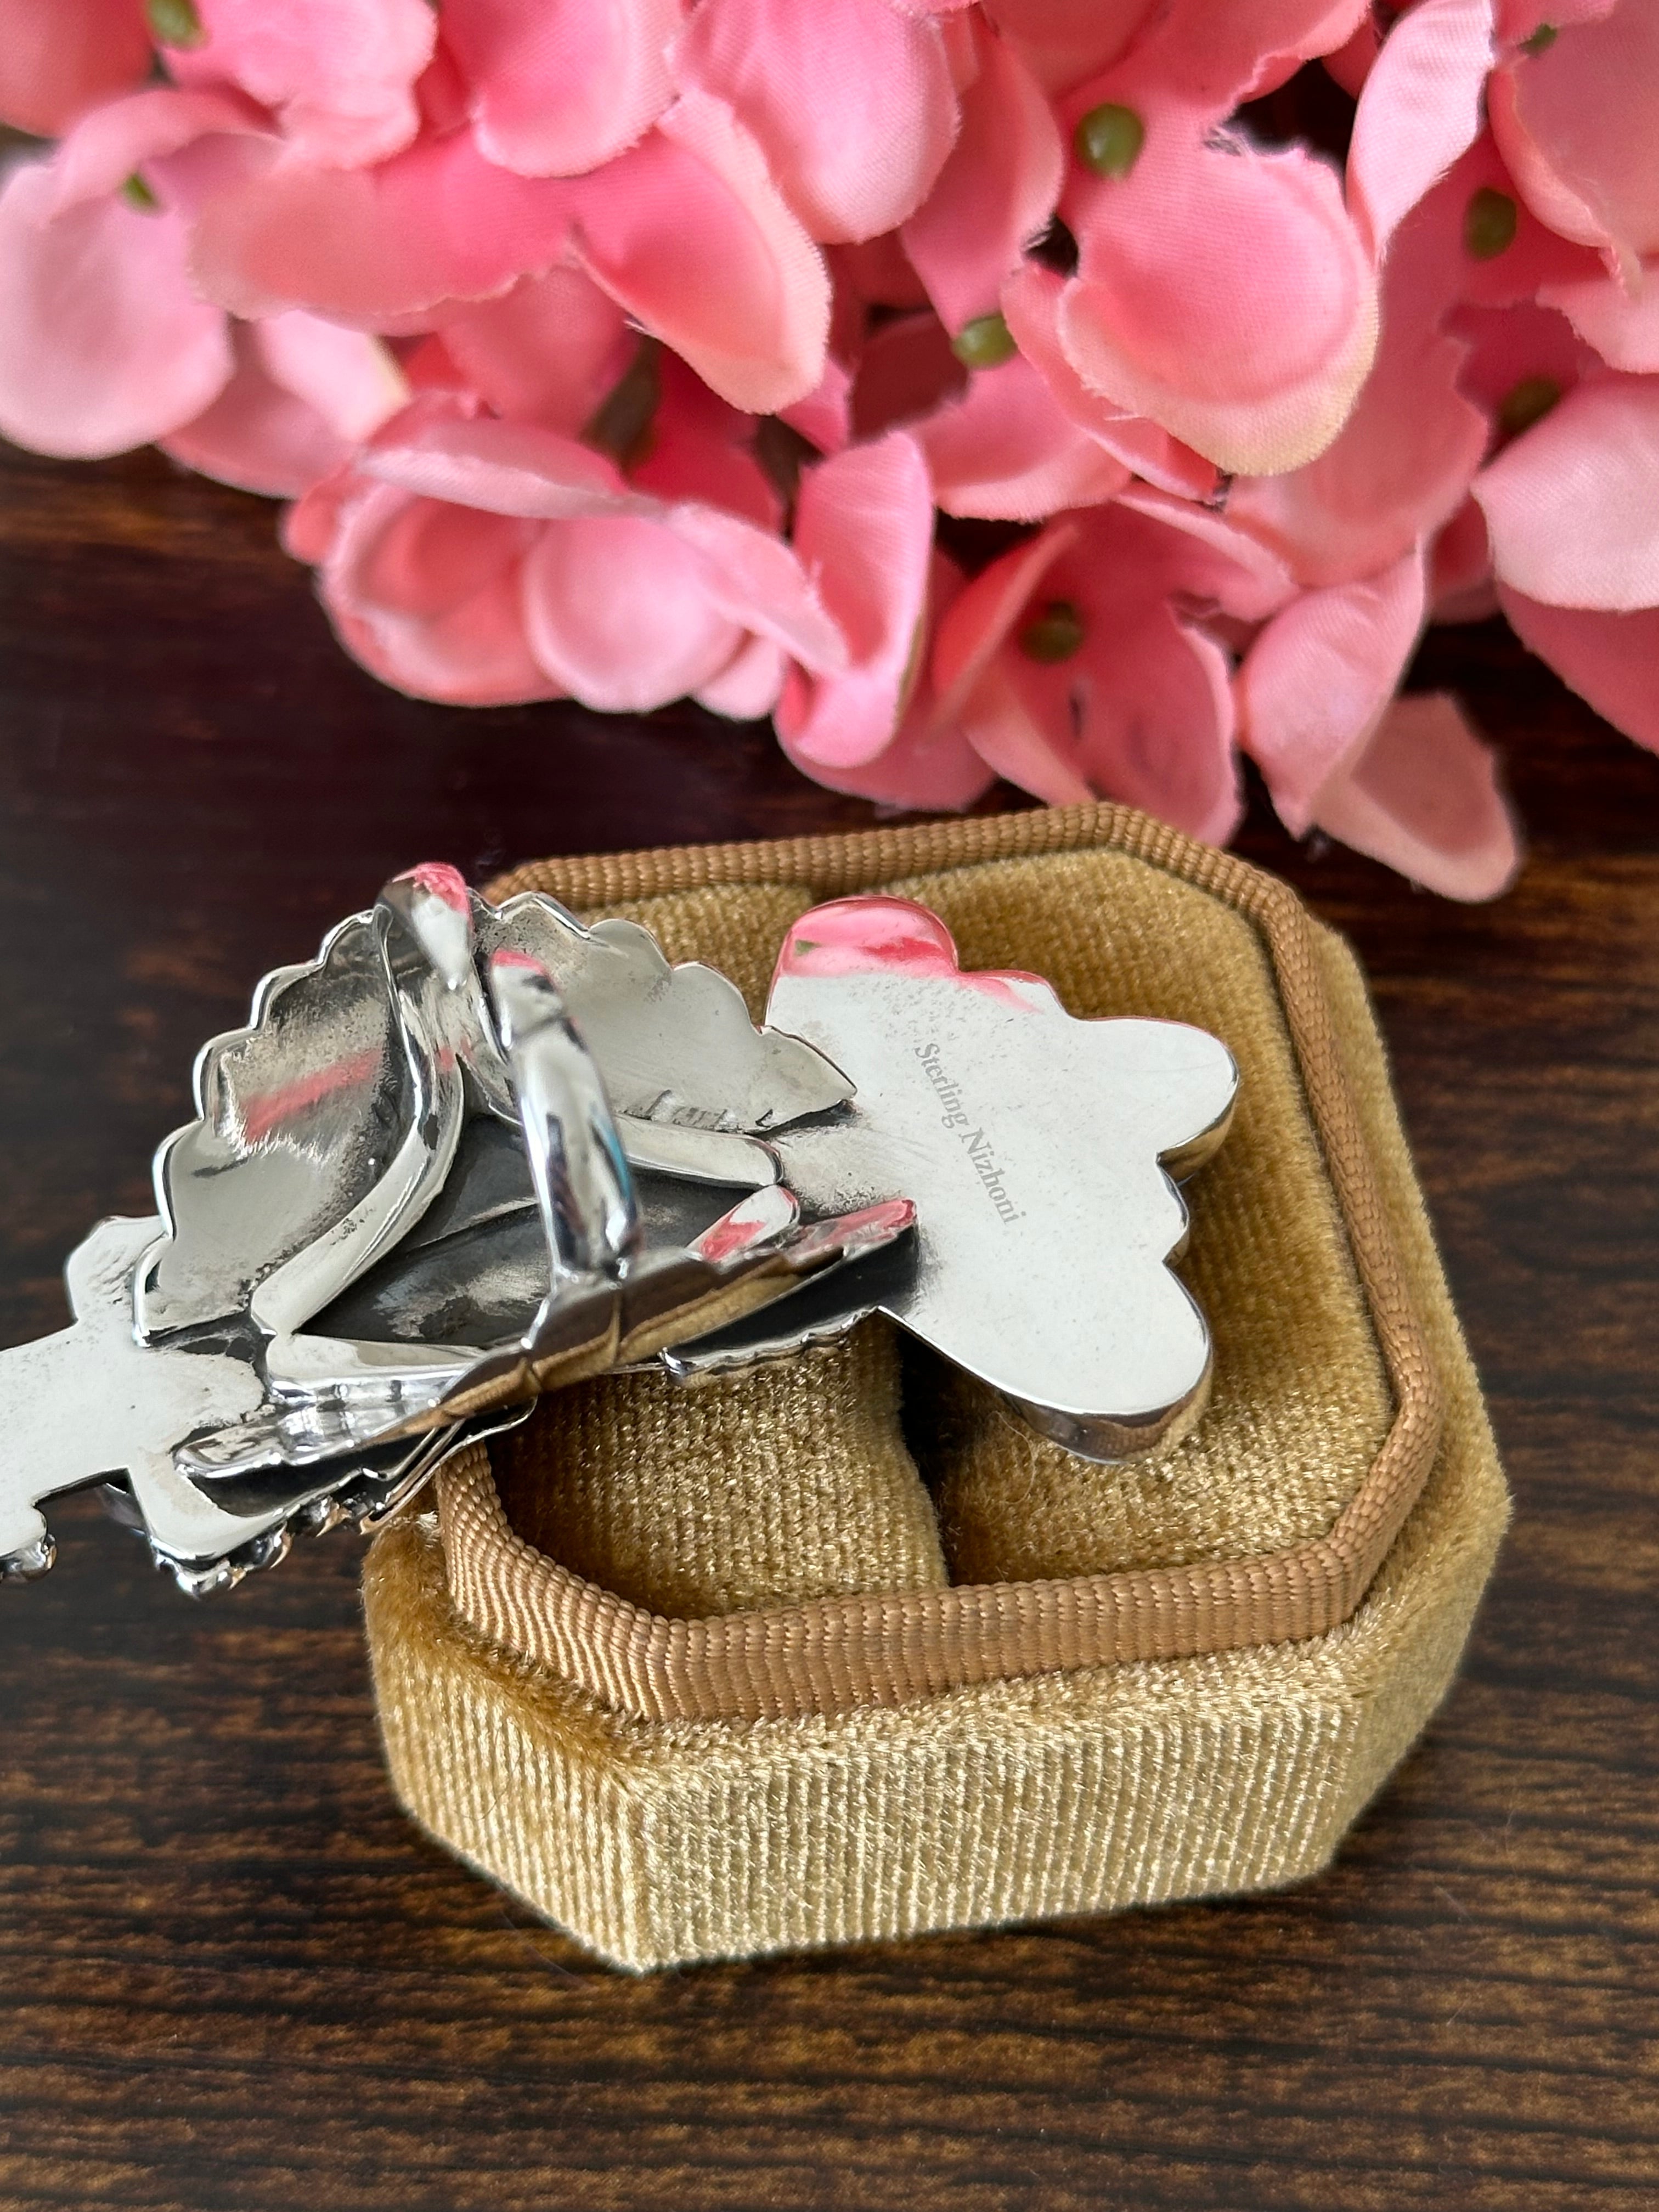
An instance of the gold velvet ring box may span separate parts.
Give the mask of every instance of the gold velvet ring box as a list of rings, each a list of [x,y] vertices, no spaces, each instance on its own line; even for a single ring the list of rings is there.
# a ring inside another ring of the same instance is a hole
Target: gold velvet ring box
[[[386,1528],[368,1555],[365,1606],[381,1723],[395,1789],[427,1831],[614,1962],[637,1968],[1279,1886],[1319,1869],[1425,1723],[1452,1674],[1506,1517],[1506,1489],[1401,1135],[1364,983],[1350,951],[1276,881],[1124,810],[1100,806],[757,845],[541,863],[494,888],[548,890],[585,915],[622,912],[650,926],[672,958],[706,958],[741,984],[757,1018],[785,929],[817,900],[879,887],[926,902],[951,927],[965,968],[1036,970],[1078,1016],[1161,1015],[1203,1024],[1231,1046],[1243,1079],[1231,1133],[1188,1188],[1193,1235],[1182,1267],[1212,1327],[1215,1387],[1196,1430],[1150,1460],[1100,1468],[1040,1438],[982,1389],[872,1321],[830,1350],[688,1389],[654,1376],[607,1377],[549,1397],[521,1431],[458,1460],[438,1480],[435,1510]]]

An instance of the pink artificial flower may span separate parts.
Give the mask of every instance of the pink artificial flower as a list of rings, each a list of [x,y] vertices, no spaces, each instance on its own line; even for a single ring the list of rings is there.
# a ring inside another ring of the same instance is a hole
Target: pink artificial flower
[[[575,176],[592,171],[637,143],[669,106],[674,92],[669,58],[684,15],[679,0],[446,0],[440,35],[466,88],[465,107],[481,151],[489,160],[527,176]]]
[[[194,193],[190,262],[194,283],[210,301],[249,320],[295,309],[378,333],[416,331],[458,301],[484,300],[555,265],[580,266],[735,404],[767,411],[805,399],[824,377],[829,289],[824,265],[755,142],[726,102],[689,83],[677,98],[670,63],[683,34],[683,0],[449,0],[440,17],[426,0],[303,0],[276,10],[261,0],[205,0],[180,12],[186,33],[166,55],[179,82],[258,102],[263,125]],[[939,43],[939,34],[872,3],[900,37]],[[865,171],[860,156],[842,172],[854,182]],[[949,112],[942,160],[955,114],[946,72]]]
[[[724,105],[701,93],[686,93],[631,149],[581,178],[528,177],[486,159],[471,130],[428,136],[374,167],[339,171],[283,158],[276,141],[250,148],[238,172],[204,197],[193,232],[193,270],[206,293],[234,313],[254,317],[296,305],[343,324],[381,331],[425,327],[457,303],[495,297],[521,276],[561,264],[580,267],[643,327],[673,348],[726,399],[753,412],[774,411],[806,397],[823,377],[829,324],[829,281],[821,257],[772,184],[757,149]]]
[[[1475,481],[1474,495],[1486,520],[1500,603],[1519,635],[1607,717],[1645,745],[1659,750],[1659,659],[1650,658],[1659,643],[1659,377],[1608,374],[1586,378],[1501,452]]]
[[[149,71],[154,53],[142,0],[0,0],[0,122],[38,137],[61,135],[88,109],[140,85]]]
[[[996,772],[981,758],[955,720],[942,714],[929,653],[920,648],[914,653],[894,695],[892,732],[879,750],[863,760],[829,764],[799,750],[787,716],[775,716],[781,744],[794,763],[822,786],[896,808],[957,811],[969,806],[995,783]],[[947,556],[935,550],[931,557],[921,623],[938,625],[963,588],[963,574]]]
[[[421,124],[415,86],[434,55],[438,17],[427,0],[194,0],[180,15],[193,26],[183,41],[165,49],[172,75],[182,85],[237,88],[266,110],[296,157],[331,166],[355,166],[382,160],[411,143]]]
[[[1062,510],[1104,503],[1128,484],[1133,471],[1122,458],[1066,416],[1037,368],[1017,354],[1005,362],[975,372],[963,397],[939,405],[914,431],[931,470],[937,502],[945,512],[960,516],[1031,522],[1043,520]]]
[[[676,54],[679,82],[723,101],[760,147],[779,189],[811,234],[820,241],[864,240],[893,230],[922,204],[949,155],[959,122],[946,35],[934,21],[880,0],[700,0]]]
[[[673,97],[668,56],[682,25],[681,0],[457,0],[439,12],[426,0],[196,0],[200,33],[168,50],[169,66],[180,82],[232,84],[270,111],[276,125],[297,156],[330,167],[374,164],[409,146],[423,124],[445,132],[471,125],[484,158],[527,177],[579,175],[597,167],[640,139]]]
[[[1382,330],[1376,358],[1342,429],[1321,454],[1292,471],[1240,478],[1225,501],[1228,517],[1279,554],[1300,586],[1322,588],[1380,574],[1440,529],[1460,507],[1486,451],[1488,419],[1460,387],[1468,346],[1446,327],[1457,299],[1464,188],[1455,182],[1436,193],[1402,223],[1392,240],[1383,275]]]
[[[901,425],[910,429],[928,462],[934,502],[946,513],[961,516],[1035,522],[1060,510],[1109,499],[1129,480],[1131,469],[1111,447],[1066,416],[1036,367],[1018,353],[993,366],[970,373],[956,356],[944,325],[929,309],[886,320],[860,344],[849,387],[849,423],[864,438]]]
[[[1468,245],[1470,204],[1486,186],[1481,153],[1456,154],[1472,106],[1454,130],[1418,114],[1419,173],[1455,155],[1446,175],[1409,214],[1355,181],[1363,220],[1377,232],[1392,231],[1384,271],[1382,335],[1376,363],[1342,431],[1324,453],[1294,472],[1236,483],[1227,502],[1228,520],[1279,555],[1300,588],[1248,646],[1237,678],[1242,743],[1261,765],[1279,814],[1296,835],[1316,826],[1453,898],[1490,898],[1507,885],[1519,863],[1518,837],[1490,753],[1452,700],[1395,696],[1428,617],[1431,549],[1455,529],[1441,588],[1468,612],[1480,603],[1485,547],[1468,523],[1469,491],[1491,442],[1492,415],[1469,386],[1469,341],[1455,326],[1456,303],[1472,289],[1497,289]],[[1461,39],[1462,90],[1480,60],[1456,0],[1431,0],[1391,33],[1366,82],[1360,113],[1372,118],[1409,89],[1430,35]],[[1409,27],[1402,62],[1391,49]]]
[[[785,744],[814,767],[852,773],[891,743],[901,720],[926,605],[932,508],[924,464],[902,433],[819,464],[802,477],[792,544],[779,534],[779,501],[745,444],[754,428],[665,358],[661,398],[628,472],[565,428],[591,395],[566,391],[536,423],[489,417],[469,393],[430,386],[291,514],[288,542],[298,556],[317,563],[323,600],[345,645],[381,678],[416,695],[472,705],[568,696],[602,711],[646,711],[688,694],[723,715],[777,714]],[[473,327],[457,347],[511,377],[512,334]],[[933,775],[944,804],[966,796],[959,773],[948,788]],[[453,333],[422,370],[441,377]],[[959,767],[962,747],[936,749]]]
[[[1443,695],[1397,697],[1398,684],[1425,620],[1426,586],[1423,553],[1414,549],[1388,569],[1356,581],[1301,592],[1263,628],[1245,657],[1237,678],[1242,742],[1264,770],[1279,814],[1295,835],[1317,827],[1450,898],[1480,901],[1497,896],[1513,879],[1521,857],[1514,821],[1499,785],[1493,756],[1468,726],[1455,701]]]
[[[1005,36],[1016,45],[1039,82],[1051,93],[1062,93],[1116,63],[1153,14],[1156,0],[986,0],[985,13]]]
[[[1597,252],[1546,228],[1522,198],[1491,137],[1478,141],[1403,229],[1398,252],[1438,237],[1442,274],[1439,349],[1459,349],[1456,389],[1484,424],[1482,463],[1435,550],[1437,592],[1450,596],[1441,618],[1500,606],[1520,636],[1606,717],[1644,744],[1659,745],[1659,708],[1639,675],[1659,621],[1659,352],[1644,335],[1652,310],[1597,267]],[[1394,420],[1419,422],[1419,458],[1428,451],[1419,417],[1401,394]],[[1257,503],[1281,497],[1293,479],[1257,490]],[[1425,380],[1413,391],[1420,411],[1437,387]]]
[[[838,788],[873,790],[866,777],[902,732],[924,654],[934,571],[933,497],[926,462],[913,440],[896,430],[871,443],[853,447],[805,472],[799,492],[794,546],[846,641],[846,665],[831,672],[796,666],[787,680],[774,718],[780,738],[796,763]],[[955,789],[965,749],[944,740],[926,768],[910,762],[903,795],[908,803],[940,803],[941,778]],[[906,732],[907,747],[915,744],[919,726]],[[883,772],[890,784],[895,766],[889,759]]]
[[[1225,125],[1237,106],[1286,77],[1299,61],[1345,41],[1360,12],[1360,0],[1276,0],[1270,8],[1238,0],[1174,0],[1141,27],[1111,66],[1065,94],[1058,115],[1074,150],[1059,208],[1079,246],[1079,266],[1056,301],[1053,336],[1065,363],[1084,388],[1122,414],[1142,416],[1226,471],[1269,473],[1295,467],[1316,455],[1337,434],[1369,369],[1376,342],[1373,256],[1344,206],[1340,178],[1325,161],[1299,147],[1265,152]]]
[[[173,189],[191,158],[257,128],[241,101],[218,93],[154,89],[94,110],[73,129],[51,161],[19,164],[0,191],[0,431],[37,451],[91,459],[157,440],[203,471],[255,490],[291,496],[339,465],[353,444],[403,403],[406,391],[396,366],[377,341],[293,313],[240,328],[198,295],[188,272],[189,222]]]
[[[1630,283],[1644,258],[1659,254],[1659,13],[1648,0],[1572,0],[1545,9],[1534,0],[1505,0],[1502,15],[1509,47],[1486,88],[1492,136],[1526,201],[1542,222],[1561,237],[1598,249]]]
[[[962,91],[960,132],[925,203],[909,215],[902,234],[904,251],[948,330],[954,335],[978,319],[998,311],[1004,280],[1019,266],[1024,249],[1044,231],[1055,211],[1065,173],[1065,152],[1052,108],[1036,76],[1014,46],[975,20],[964,48],[972,72]]]
[[[1222,842],[1235,829],[1240,811],[1229,651],[1211,625],[1216,617],[1256,621],[1290,594],[1290,581],[1273,559],[1243,538],[1235,546],[1200,509],[1187,509],[1201,534],[1170,524],[1182,505],[1148,493],[1060,520],[975,576],[943,617],[932,666],[941,720],[956,723],[987,765],[1052,805],[1106,796],[1139,805],[1200,837]]]

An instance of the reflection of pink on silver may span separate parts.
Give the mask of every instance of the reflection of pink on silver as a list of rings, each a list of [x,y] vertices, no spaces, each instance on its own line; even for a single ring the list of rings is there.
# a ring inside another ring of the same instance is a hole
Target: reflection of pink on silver
[[[759,1189],[731,1209],[692,1242],[689,1249],[696,1258],[715,1266],[766,1244],[791,1230],[799,1216],[799,1206],[793,1194],[775,1183]]]
[[[815,1255],[820,1249],[838,1249],[851,1259],[883,1249],[915,1225],[917,1216],[916,1206],[907,1198],[878,1202],[834,1219],[810,1225],[795,1249],[798,1255]]]
[[[939,976],[1017,1006],[1030,1004],[1023,987],[1036,985],[1048,996],[1048,986],[1025,971],[966,971],[960,968],[957,947],[949,930],[934,913],[916,902],[884,896],[868,896],[829,902],[811,910],[793,926],[781,951],[775,976],[822,978],[860,974],[886,973]]]
[[[465,914],[470,911],[470,894],[465,879],[457,869],[446,863],[427,862],[417,865],[393,880],[410,884],[441,900],[456,912]]]

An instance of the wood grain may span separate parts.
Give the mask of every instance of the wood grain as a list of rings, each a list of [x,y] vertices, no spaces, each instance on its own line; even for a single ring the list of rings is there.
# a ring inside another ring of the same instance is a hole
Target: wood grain
[[[1494,908],[1455,910],[1345,853],[1297,850],[1256,804],[1242,843],[1354,935],[1375,979],[1413,1135],[1517,1492],[1518,1516],[1459,1684],[1430,1733],[1324,1878],[1285,1895],[629,1981],[606,1972],[423,1841],[394,1809],[381,1777],[358,1629],[354,1540],[313,1544],[227,1601],[191,1608],[86,1501],[57,1510],[61,1564],[43,1585],[0,1592],[0,2205],[251,2211],[673,2207],[1228,2212],[1631,2212],[1659,2201],[1659,1705],[1655,1697],[1655,1296],[1659,1253],[1659,764],[1614,738],[1492,625],[1431,640],[1419,680],[1455,684],[1505,753],[1534,848],[1519,890]],[[764,737],[685,713],[606,723],[559,708],[463,716],[394,697],[340,656],[261,503],[178,477],[155,457],[73,470],[9,456],[0,478],[0,923],[3,928],[0,1325],[12,1340],[58,1325],[61,1257],[99,1213],[144,1207],[152,1146],[184,1114],[195,1046],[240,1016],[252,981],[416,857],[448,856],[474,876],[532,854],[858,824],[867,813],[795,778]]]

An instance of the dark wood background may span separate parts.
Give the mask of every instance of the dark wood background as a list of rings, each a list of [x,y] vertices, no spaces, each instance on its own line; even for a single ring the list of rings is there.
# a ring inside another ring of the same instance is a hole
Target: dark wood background
[[[356,1539],[338,1534],[207,1607],[190,1606],[88,1502],[57,1508],[60,1565],[41,1585],[0,1591],[0,2197],[5,2207],[371,2208],[897,2208],[1535,2212],[1629,2212],[1659,2202],[1659,1767],[1655,1294],[1659,1279],[1659,764],[1604,729],[1493,625],[1431,639],[1419,675],[1455,684],[1505,753],[1534,845],[1519,890],[1492,908],[1455,909],[1343,852],[1297,849],[1257,803],[1242,843],[1355,936],[1376,984],[1410,1126],[1516,1491],[1517,1518],[1459,1682],[1439,1718],[1326,1876],[1291,1893],[632,1980],[609,1972],[416,1835],[391,1802],[380,1763],[357,1623]],[[240,1018],[252,981],[416,859],[448,857],[476,878],[526,855],[860,823],[867,814],[798,780],[763,737],[684,714],[602,723],[561,708],[470,715],[413,704],[377,687],[338,653],[263,503],[179,477],[155,457],[78,469],[9,456],[0,476],[0,1220],[4,1341],[59,1325],[61,1258],[100,1213],[146,1209],[151,1149],[184,1115],[197,1043]]]

